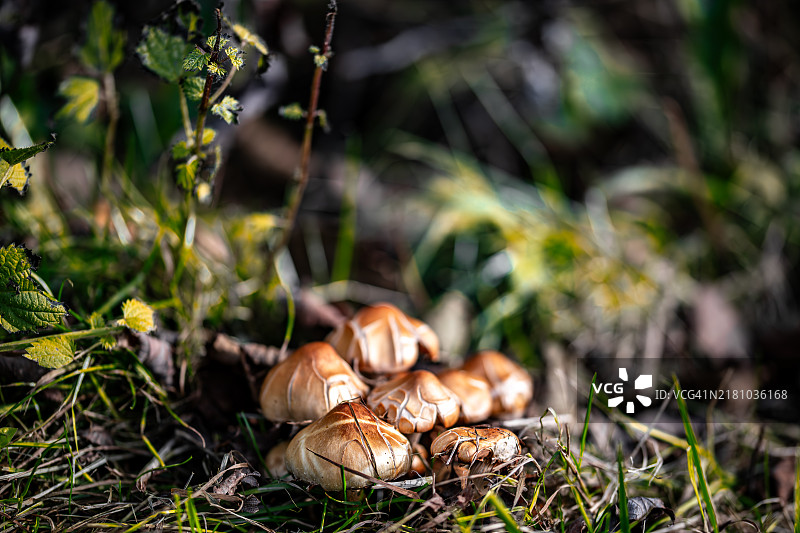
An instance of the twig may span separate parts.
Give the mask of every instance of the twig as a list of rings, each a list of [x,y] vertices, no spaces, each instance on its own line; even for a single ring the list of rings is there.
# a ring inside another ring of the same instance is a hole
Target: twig
[[[204,86],[203,95],[198,110],[198,116],[195,130],[194,151],[198,157],[202,157],[201,147],[205,121],[210,104],[211,89],[215,75],[208,70]],[[222,26],[222,17],[220,9],[218,8],[214,10],[217,18],[216,38],[214,47],[208,63],[218,63]]]
[[[325,37],[321,55],[324,60],[318,63],[315,69],[312,81],[312,87],[309,104],[306,114],[306,121],[301,154],[300,166],[295,176],[297,183],[290,196],[283,228],[280,239],[274,248],[270,250],[267,262],[266,280],[271,279],[276,259],[288,244],[297,216],[302,198],[309,179],[309,171],[314,124],[316,120],[322,74],[327,68],[327,62],[331,55],[331,42],[338,8],[335,0],[332,0],[329,6],[329,11],[326,18],[327,22]]]

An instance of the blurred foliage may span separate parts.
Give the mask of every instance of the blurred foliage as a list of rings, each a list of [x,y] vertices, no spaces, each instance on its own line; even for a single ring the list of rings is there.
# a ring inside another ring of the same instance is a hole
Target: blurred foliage
[[[609,5],[499,1],[453,4],[355,0],[344,7],[322,96],[329,136],[317,139],[312,180],[288,254],[279,260],[281,280],[295,294],[308,284],[330,300],[347,299],[360,303],[408,291],[419,315],[455,290],[466,294],[476,314],[470,347],[507,347],[534,364],[543,340],[564,340],[582,352],[682,351],[687,345],[653,342],[654,331],[665,337],[674,326],[686,330],[699,286],[717,284],[752,327],[783,327],[796,317],[796,288],[790,281],[798,266],[796,216],[800,194],[800,159],[797,149],[798,46],[788,24],[797,8],[783,1],[768,6],[732,1],[629,2]],[[227,27],[247,50],[222,57],[229,72],[244,58],[243,72],[227,88],[235,100],[221,99],[200,146],[217,146],[202,169],[194,158],[181,103],[201,98],[204,80],[183,68],[207,68],[214,22],[209,4],[150,2],[132,8],[99,2],[38,19],[31,7],[9,8],[0,74],[0,122],[12,146],[26,146],[55,130],[60,136],[23,203],[2,196],[3,242],[24,241],[45,257],[39,274],[82,316],[133,295],[155,304],[167,327],[194,333],[202,326],[225,329],[265,342],[280,342],[285,330],[285,303],[277,280],[264,280],[266,253],[284,224],[279,210],[292,174],[275,170],[295,167],[301,126],[281,119],[279,114],[300,116],[314,65],[308,47],[319,42],[325,2],[238,3],[225,13]],[[106,74],[115,78],[120,119],[113,145],[110,192],[100,194],[112,110]],[[211,204],[198,206],[193,219],[173,180]],[[38,40],[25,46],[22,36],[25,25],[39,28]],[[241,135],[226,125],[239,114],[240,128],[257,125]],[[351,282],[343,293],[334,291],[348,274]],[[389,228],[404,227],[400,244]],[[190,126],[198,112],[189,108]]]

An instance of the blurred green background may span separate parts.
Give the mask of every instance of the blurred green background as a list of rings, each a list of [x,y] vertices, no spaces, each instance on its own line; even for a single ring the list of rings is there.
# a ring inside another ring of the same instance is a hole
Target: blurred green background
[[[282,256],[278,272],[298,310],[291,344],[319,339],[337,318],[363,304],[387,299],[430,321],[442,338],[446,358],[456,361],[475,348],[501,348],[533,367],[545,368],[548,347],[559,346],[574,354],[631,357],[688,356],[792,362],[800,332],[797,302],[798,238],[797,221],[800,198],[798,4],[787,1],[763,2],[675,0],[468,2],[349,0],[340,2],[330,67],[323,79],[321,102],[331,129],[316,134],[310,181],[287,254]],[[143,25],[157,19],[170,2],[115,2],[117,25],[127,34],[126,59],[115,74],[121,113],[117,136],[114,193],[107,213],[98,211],[96,201],[107,110],[102,101],[86,126],[55,115],[64,102],[57,90],[67,76],[82,73],[77,56],[91,2],[9,1],[0,6],[0,121],[5,137],[18,146],[59,135],[55,147],[35,159],[33,180],[25,198],[3,191],[0,241],[25,243],[44,258],[39,274],[76,312],[88,314],[133,280],[136,294],[157,306],[165,329],[184,332],[187,352],[201,347],[190,339],[206,327],[268,344],[281,344],[286,330],[286,294],[264,275],[266,252],[280,230],[280,213],[299,155],[302,125],[279,117],[279,106],[307,102],[313,65],[309,45],[321,45],[327,1],[226,1],[224,13],[260,34],[270,47],[270,66],[264,74],[248,69],[236,76],[230,90],[245,106],[237,126],[213,120],[225,155],[210,205],[199,207],[196,237],[180,287],[169,287],[183,230],[177,190],[168,171],[168,150],[182,134],[177,92],[144,69],[134,52]],[[774,367],[762,378],[797,381]],[[201,5],[208,34],[213,3]]]

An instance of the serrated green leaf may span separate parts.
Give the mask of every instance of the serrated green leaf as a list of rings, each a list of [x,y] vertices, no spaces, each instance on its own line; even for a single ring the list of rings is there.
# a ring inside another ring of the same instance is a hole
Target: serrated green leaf
[[[208,72],[217,76],[221,77],[225,75],[227,71],[222,66],[217,63],[213,62],[209,62],[207,66]]]
[[[116,337],[110,335],[108,336],[104,336],[99,339],[102,347],[104,349],[107,351],[113,350],[116,346],[117,341]]]
[[[99,313],[93,312],[90,316],[88,320],[89,324],[92,329],[96,329],[104,326],[105,321]]]
[[[186,162],[177,164],[175,168],[176,174],[176,181],[179,187],[185,190],[193,190],[196,179],[196,176],[199,165],[199,159],[193,158]]]
[[[214,49],[217,37],[214,35],[208,37],[206,43],[209,48]],[[229,39],[223,36],[220,36],[219,49],[223,49],[223,48],[229,41]]]
[[[0,429],[0,450],[9,445],[14,436],[17,431],[17,428],[11,427],[4,427]]]
[[[183,89],[186,97],[193,101],[198,101],[202,99],[203,92],[205,84],[205,78],[196,76],[184,79],[183,84]]]
[[[0,159],[11,165],[14,165],[22,162],[49,148],[55,141],[46,141],[29,147],[21,148],[11,148],[4,140],[0,139],[1,142],[0,147]]]
[[[230,96],[225,96],[219,103],[212,105],[211,112],[219,116],[229,124],[238,120],[238,114],[242,109],[240,103],[234,98]]]
[[[66,314],[66,310],[62,304],[43,292],[30,277],[34,269],[30,262],[29,256],[26,250],[20,246],[13,245],[0,248],[0,324],[7,332],[28,331],[33,331],[37,328],[58,324],[61,317]]]
[[[268,51],[267,47],[263,40],[257,35],[252,32],[247,28],[239,24],[234,24],[232,28],[237,37],[241,42],[242,44],[252,46],[262,55],[267,55]]]
[[[123,318],[117,323],[138,332],[147,333],[155,329],[154,311],[150,306],[139,300],[135,299],[129,299],[124,302],[122,306],[123,312]]]
[[[66,313],[64,305],[43,292],[38,287],[31,279],[25,279],[18,283],[10,280],[0,291],[0,325],[7,331],[11,333],[19,331],[34,331],[39,328],[57,325]]]
[[[191,154],[191,150],[188,146],[186,141],[181,141],[172,146],[172,155],[175,160],[180,160],[186,158]]]
[[[113,25],[114,13],[114,8],[103,0],[94,4],[90,16],[86,32],[87,41],[80,51],[80,58],[85,65],[102,72],[111,72],[120,64],[124,57],[124,48],[127,35],[122,31],[115,30]]]
[[[236,69],[241,69],[244,64],[244,61],[242,57],[242,52],[235,47],[231,46],[225,49],[225,53],[228,58],[231,62],[231,65]]]
[[[196,47],[190,51],[183,60],[182,65],[184,70],[191,71],[195,71],[201,69],[207,65],[211,56],[212,55]]]
[[[59,94],[67,99],[66,103],[57,114],[58,117],[74,117],[79,123],[84,123],[88,120],[89,116],[96,107],[99,101],[100,91],[100,86],[98,81],[92,78],[73,76],[63,81],[59,88]]]
[[[24,247],[16,245],[11,245],[0,248],[0,285],[6,285],[10,282],[18,284],[30,276],[33,270],[27,250]]]
[[[70,363],[74,358],[75,349],[74,344],[70,339],[63,336],[58,336],[54,337],[38,339],[33,341],[30,347],[26,348],[25,357],[36,362],[41,366],[45,368],[60,368]]]
[[[181,37],[169,34],[160,28],[152,26],[145,26],[141,40],[137,47],[136,51],[145,67],[152,71],[166,81],[172,83],[176,82],[184,74],[183,61],[192,46]]]

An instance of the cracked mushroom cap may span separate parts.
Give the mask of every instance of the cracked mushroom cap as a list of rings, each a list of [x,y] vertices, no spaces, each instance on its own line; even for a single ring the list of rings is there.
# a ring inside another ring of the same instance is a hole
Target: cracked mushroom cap
[[[473,424],[487,419],[491,414],[493,404],[491,387],[485,379],[460,369],[449,369],[438,374],[438,378],[444,385],[458,396],[461,402],[461,411],[459,422],[466,424]]]
[[[469,373],[485,379],[491,386],[493,402],[492,409],[492,416],[518,416],[524,412],[533,397],[533,381],[525,369],[501,353],[493,350],[484,350],[474,355],[462,365],[462,369]]]
[[[431,443],[431,454],[442,459],[447,465],[454,461],[467,464],[477,461],[482,461],[488,458],[493,462],[502,462],[510,459],[521,452],[521,445],[517,436],[509,430],[503,428],[491,427],[486,428],[456,427],[442,433]]]
[[[329,344],[321,342],[313,342],[300,347],[285,360],[273,367],[267,375],[262,385],[259,398],[263,414],[268,419],[275,422],[294,421],[298,422],[317,419],[341,402],[365,396],[370,390]]]
[[[446,427],[450,427],[457,422],[460,412],[460,401],[456,395],[441,383],[435,375],[425,370],[418,370],[404,374],[375,387],[367,398],[367,405],[380,416],[384,416],[404,434],[421,433],[431,430],[437,422]]]
[[[409,441],[392,426],[381,420],[363,404],[356,402],[344,402],[335,407],[327,414],[299,432],[289,444],[286,454],[286,467],[297,478],[320,485],[325,490],[343,490],[342,475],[339,465],[384,480],[392,480],[407,473],[411,465],[412,451]],[[360,488],[372,484],[367,478],[345,471],[346,488]],[[322,457],[332,460],[334,464]]]
[[[422,322],[408,316],[392,305],[383,303],[361,309],[352,319],[335,329],[326,339],[345,360],[358,367],[360,371],[372,373],[394,373],[410,369],[416,363],[420,351],[428,354],[433,361],[438,360],[439,346],[438,338],[430,327]]]

